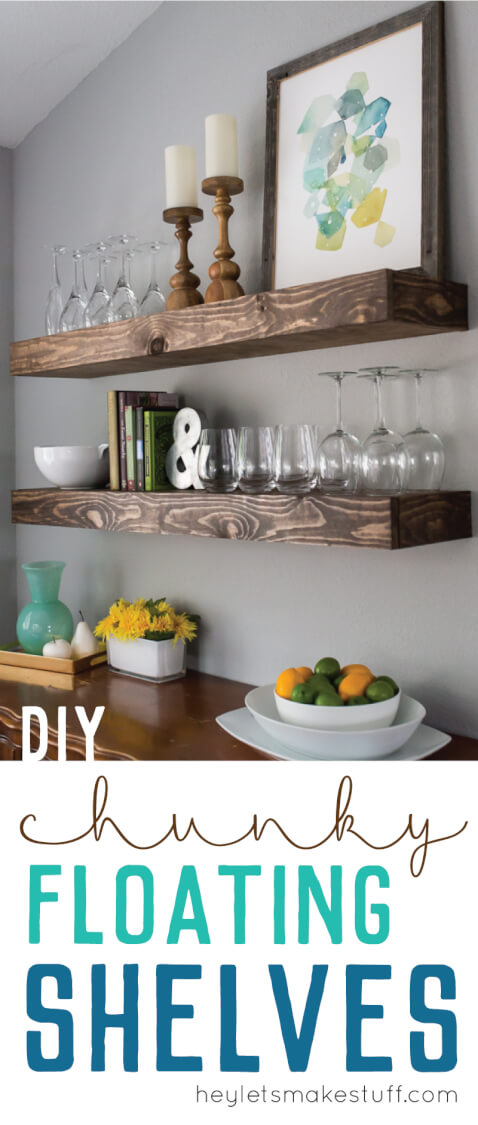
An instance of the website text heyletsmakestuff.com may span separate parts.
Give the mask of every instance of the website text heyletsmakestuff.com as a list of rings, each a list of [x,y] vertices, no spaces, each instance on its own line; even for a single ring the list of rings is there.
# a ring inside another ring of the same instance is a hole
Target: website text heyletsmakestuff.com
[[[408,1104],[443,1104],[456,1105],[458,1101],[458,1092],[454,1089],[407,1088],[400,1084],[386,1087],[376,1087],[364,1085],[359,1088],[334,1088],[323,1084],[314,1088],[269,1088],[264,1085],[259,1088],[236,1087],[207,1089],[197,1084],[195,1094],[195,1102],[204,1105],[221,1105],[232,1109],[245,1104],[274,1105],[319,1105],[360,1104],[375,1105],[392,1104],[404,1106]]]

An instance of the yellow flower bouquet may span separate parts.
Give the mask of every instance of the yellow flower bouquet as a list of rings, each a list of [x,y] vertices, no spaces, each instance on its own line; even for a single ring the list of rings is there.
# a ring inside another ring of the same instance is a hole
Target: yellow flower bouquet
[[[157,681],[176,678],[184,674],[184,654],[186,642],[193,640],[197,633],[199,617],[183,612],[178,613],[164,598],[155,600],[140,598],[133,602],[118,599],[110,608],[107,616],[99,621],[95,629],[96,636],[106,641],[109,665],[112,670]],[[179,639],[184,643],[176,649]]]

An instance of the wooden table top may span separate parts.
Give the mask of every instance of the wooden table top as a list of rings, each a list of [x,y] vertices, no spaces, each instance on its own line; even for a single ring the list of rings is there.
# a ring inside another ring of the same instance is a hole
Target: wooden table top
[[[95,757],[99,760],[201,760],[234,761],[274,760],[268,755],[238,742],[221,729],[215,721],[216,715],[243,706],[248,684],[190,671],[184,679],[158,685],[109,672],[106,665],[80,676],[73,691],[0,679],[0,758],[4,760],[21,760],[22,707],[39,706],[47,713],[49,726],[49,758],[56,758],[58,706],[67,706],[67,758],[81,760],[84,756],[84,738],[74,707],[83,705],[90,717],[96,706],[105,706],[105,712],[95,739]],[[478,740],[454,736],[451,743],[428,760],[478,760]]]

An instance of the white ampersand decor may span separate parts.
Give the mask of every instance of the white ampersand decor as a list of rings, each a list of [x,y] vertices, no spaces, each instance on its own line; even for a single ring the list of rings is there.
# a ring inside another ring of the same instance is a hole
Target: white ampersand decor
[[[196,489],[203,489],[204,487],[198,476],[198,463],[199,441],[201,434],[202,424],[200,416],[197,411],[189,407],[185,407],[178,411],[173,424],[173,444],[168,451],[166,457],[166,474],[171,484],[178,489],[186,489],[192,486]],[[182,462],[183,468],[178,468],[178,462]]]

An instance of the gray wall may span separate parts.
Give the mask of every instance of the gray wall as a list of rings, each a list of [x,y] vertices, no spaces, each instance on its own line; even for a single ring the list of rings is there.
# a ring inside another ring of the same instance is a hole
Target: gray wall
[[[265,122],[265,76],[270,67],[410,7],[409,3],[197,3],[166,3],[39,126],[15,152],[15,337],[41,334],[48,276],[44,244],[63,239],[70,247],[125,228],[141,235],[171,236],[160,220],[164,204],[163,147],[174,142],[195,143],[203,175],[203,119],[208,112],[225,111],[238,115],[240,165],[247,191],[238,199],[231,234],[248,292],[259,286]],[[478,540],[394,553],[117,534],[24,527],[18,531],[18,563],[38,557],[67,560],[62,593],[74,611],[81,606],[92,622],[117,595],[162,594],[201,613],[204,624],[198,660],[204,670],[253,682],[269,682],[283,666],[312,662],[325,652],[389,672],[426,703],[432,722],[478,735],[478,703],[476,661]],[[269,421],[314,419],[326,429],[333,416],[333,386],[316,380],[316,370],[381,362],[441,368],[426,393],[427,420],[445,437],[448,455],[447,486],[478,488],[476,420],[478,405],[476,306],[478,287],[477,146],[473,143],[478,86],[475,45],[478,32],[478,4],[459,2],[447,5],[450,277],[470,284],[472,332],[464,334],[177,370],[161,374],[96,381],[16,380],[17,483],[20,487],[42,484],[31,455],[34,443],[96,442],[106,438],[106,389],[139,386],[179,391],[216,421]],[[344,397],[348,421],[363,437],[371,427],[370,386],[349,383]],[[195,228],[191,257],[205,280],[217,231],[205,197],[206,222]],[[397,429],[412,423],[412,388],[399,383],[386,388],[389,417]],[[19,571],[19,599],[27,594]]]
[[[12,192],[12,153],[8,150],[0,147],[0,591],[0,644],[8,643],[15,635],[16,570],[15,565],[15,534],[10,515],[10,493],[14,480],[14,385],[9,373],[9,344],[13,334],[13,292],[12,259],[13,223]]]

